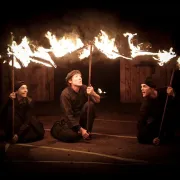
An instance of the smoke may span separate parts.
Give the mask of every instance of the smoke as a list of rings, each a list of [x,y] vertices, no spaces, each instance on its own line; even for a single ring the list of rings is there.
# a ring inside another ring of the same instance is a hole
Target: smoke
[[[59,37],[61,37],[66,33],[75,33],[79,34],[82,40],[85,41],[93,40],[93,38],[99,34],[100,30],[103,30],[107,32],[109,36],[115,37],[119,29],[120,22],[116,15],[112,13],[99,11],[98,10],[88,9],[82,9],[84,10],[79,10],[69,11],[65,12],[63,16],[53,15],[50,16],[46,15],[40,15],[33,19],[27,21],[24,25],[18,26],[9,27],[13,32],[15,36],[21,36],[25,35],[31,37],[31,39],[41,40],[44,36],[47,31],[51,31]]]

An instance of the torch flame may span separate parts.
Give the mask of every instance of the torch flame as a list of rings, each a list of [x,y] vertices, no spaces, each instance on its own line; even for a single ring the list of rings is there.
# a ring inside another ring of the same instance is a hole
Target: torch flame
[[[134,34],[130,33],[126,32],[128,33],[124,33],[125,38],[126,37],[128,36],[128,41],[129,47],[131,51],[131,57],[134,58],[138,56],[151,55],[153,56],[153,59],[157,60],[159,65],[162,66],[173,58],[177,56],[176,55],[175,52],[171,51],[173,50],[172,46],[169,51],[169,52],[164,50],[162,51],[158,50],[160,51],[158,53],[150,52],[145,51],[141,50],[141,46],[139,46],[143,44],[142,43],[137,45],[136,47],[133,43],[133,39],[136,34],[137,36],[137,33]]]
[[[48,67],[57,67],[55,63],[48,52],[52,52],[56,57],[62,57],[69,53],[75,52],[76,51],[80,60],[90,56],[90,45],[84,45],[78,34],[74,33],[64,35],[62,38],[58,38],[53,34],[49,30],[44,36],[49,40],[50,48],[46,49],[41,46],[36,46],[28,40],[26,36],[22,39],[21,44],[17,44],[16,41],[12,41],[12,44],[8,46],[7,53],[9,57],[14,56],[14,67],[19,68],[28,66],[30,62],[38,63]],[[176,52],[173,52],[172,46],[168,52],[164,50],[156,52],[152,52],[146,51],[141,49],[143,43],[138,44],[134,46],[133,40],[134,36],[138,33],[133,34],[128,32],[123,34],[126,37],[128,37],[128,42],[131,53],[131,57],[126,57],[120,54],[116,45],[115,44],[115,38],[110,39],[107,34],[107,33],[100,29],[100,34],[94,38],[94,45],[92,50],[94,51],[95,47],[109,58],[114,59],[120,57],[131,60],[136,57],[139,56],[151,55],[153,59],[157,61],[160,66],[162,66],[176,56]],[[8,64],[12,66],[12,60]],[[180,60],[178,57],[178,62],[180,65]],[[32,49],[33,46],[33,51]]]
[[[27,67],[31,61],[37,63],[42,64],[48,67],[52,67],[52,66],[56,67],[55,63],[54,62],[51,58],[49,54],[48,53],[49,50],[46,49],[42,47],[37,47],[37,50],[34,50],[34,53],[31,49],[30,44],[26,36],[22,39],[21,44],[17,45],[16,41],[12,41],[12,43],[8,48],[8,54],[9,56],[13,55],[15,57],[14,62],[14,67],[19,68],[21,68],[20,63],[18,63],[18,59],[20,61],[23,67]],[[44,60],[48,62],[43,62],[39,60],[35,59],[38,58],[39,58]],[[8,64],[12,66],[12,59]],[[36,47],[35,45],[32,46]]]
[[[132,59],[127,57],[126,57],[119,54],[118,51],[118,50],[115,44],[115,38],[109,39],[108,35],[103,31],[101,29],[100,33],[101,32],[98,36],[99,37],[95,37],[95,46],[103,53],[109,58],[111,59],[115,59],[119,57],[123,57],[127,59]]]
[[[47,37],[50,43],[51,47],[52,48],[50,48],[52,52],[53,52],[56,57],[62,57],[67,54],[70,53],[71,53],[76,50],[84,46],[84,45],[81,40],[77,34],[70,34],[69,37],[64,36],[60,39],[59,39],[49,31],[48,31],[45,36],[46,37]]]

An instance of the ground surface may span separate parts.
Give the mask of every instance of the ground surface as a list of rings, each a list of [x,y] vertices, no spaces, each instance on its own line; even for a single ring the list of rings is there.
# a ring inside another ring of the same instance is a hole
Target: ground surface
[[[14,175],[12,176],[20,175],[28,177],[31,175],[42,175],[49,176],[58,175],[60,178],[62,175],[69,176],[73,176],[86,175],[86,179],[97,174],[102,176],[110,176],[118,174],[128,176],[135,175],[140,176],[145,173],[147,177],[151,176],[153,177],[159,175],[172,176],[178,173],[178,164],[180,157],[180,144],[177,142],[160,146],[146,145],[138,144],[136,138],[136,123],[139,105],[129,105],[131,104],[122,105],[114,104],[114,105],[105,103],[101,105],[97,106],[97,117],[94,126],[93,138],[90,142],[81,141],[77,143],[69,144],[57,141],[50,134],[50,129],[55,121],[59,119],[59,108],[57,104],[50,103],[36,104],[36,112],[37,116],[44,125],[46,131],[45,138],[42,140],[34,143],[10,145],[6,154],[1,175]]]

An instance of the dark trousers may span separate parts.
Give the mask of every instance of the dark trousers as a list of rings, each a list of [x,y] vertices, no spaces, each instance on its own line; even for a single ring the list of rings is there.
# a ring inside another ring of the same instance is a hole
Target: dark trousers
[[[14,134],[17,134],[18,136],[18,142],[21,143],[32,142],[40,140],[44,138],[45,131],[42,123],[37,120],[33,115],[29,123],[28,124],[24,124],[20,123],[21,121],[16,117],[15,116],[14,123]],[[3,130],[0,131],[0,141],[11,141],[13,135],[12,134],[12,120],[10,119],[8,119],[8,122]]]
[[[172,118],[168,118],[170,117],[164,119],[162,125],[161,124],[162,119],[158,122],[151,118],[148,118],[146,125],[138,124],[138,128],[137,137],[139,143],[147,144],[152,143],[153,139],[157,137],[159,137],[161,139],[161,143],[164,143],[173,139],[175,134],[175,125]],[[161,129],[160,131],[160,127],[161,125]]]
[[[157,137],[158,137],[159,129],[159,123],[156,123],[154,119],[150,118],[148,118],[148,121],[147,119],[146,124],[140,123],[137,125],[137,139],[139,143],[146,144],[152,143],[154,138]]]
[[[43,124],[40,122],[39,122],[36,118],[32,120],[29,124],[30,125],[25,125],[23,130],[23,126],[21,131],[19,131],[19,138],[18,142],[21,143],[26,143],[38,141],[43,139],[44,137],[45,132]]]
[[[67,123],[66,123],[65,119],[60,120],[62,121],[56,121],[51,129],[51,135],[55,138],[61,141],[66,142],[75,142],[79,141],[82,137],[82,135],[68,127]],[[88,126],[88,131],[91,132],[93,128],[93,125],[95,117],[95,110],[94,103],[92,102],[89,103],[89,120],[87,123],[87,117],[88,103],[89,102],[85,103],[81,111],[80,116],[80,123],[79,121],[80,126],[86,129],[87,129]]]

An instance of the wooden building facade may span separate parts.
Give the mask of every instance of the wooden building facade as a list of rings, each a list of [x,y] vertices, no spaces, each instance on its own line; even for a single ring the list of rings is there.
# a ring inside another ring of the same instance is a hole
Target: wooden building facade
[[[142,98],[140,88],[140,84],[144,81],[147,76],[151,76],[155,77],[158,81],[158,86],[161,87],[167,86],[169,83],[172,71],[172,68],[165,66],[151,66],[147,65],[143,66],[140,66],[129,60],[121,59],[120,62],[120,84],[119,82],[120,90],[120,103],[139,103]],[[27,82],[29,90],[29,95],[32,96],[35,101],[42,101],[40,102],[49,101],[54,101],[56,97],[55,96],[55,87],[58,85],[55,85],[55,69],[39,65],[33,65],[28,66],[27,68],[17,69],[15,68],[15,73],[14,80],[23,80]],[[11,67],[8,65],[2,67],[3,72],[1,72],[3,76],[2,81],[4,94],[8,95],[11,90],[11,85],[10,81],[11,75]]]
[[[151,65],[145,64],[147,65],[136,64],[132,61],[124,59],[120,61],[120,102],[125,103],[138,103],[140,102],[142,98],[141,91],[141,85],[145,80],[147,76],[152,76],[156,83],[157,87],[163,87],[169,85],[171,77],[172,71],[172,66],[167,66]]]
[[[28,87],[28,94],[36,101],[42,101],[40,102],[47,101],[53,101],[54,99],[54,68],[51,68],[43,66],[37,65],[37,66],[33,64],[33,65],[28,66],[27,68],[23,68],[19,69],[14,68],[14,80],[23,80],[27,83]],[[7,65],[4,65],[2,69],[3,78],[2,82],[3,86],[4,98],[5,100],[7,98],[12,89],[11,78],[12,80],[12,75],[11,67]]]

